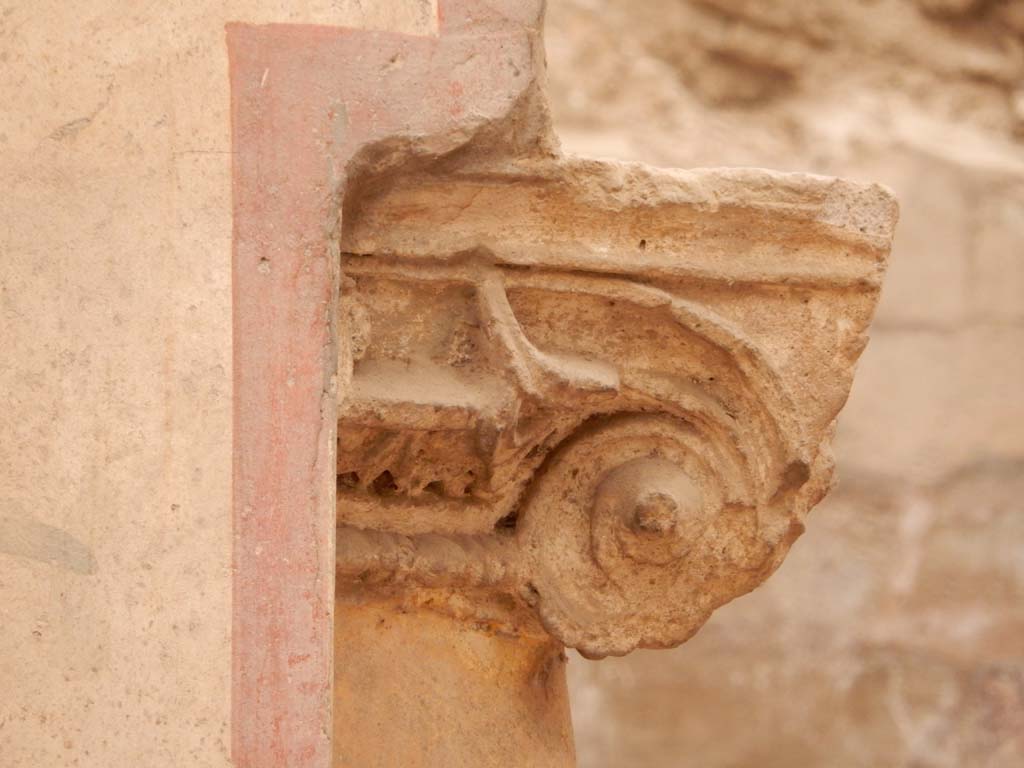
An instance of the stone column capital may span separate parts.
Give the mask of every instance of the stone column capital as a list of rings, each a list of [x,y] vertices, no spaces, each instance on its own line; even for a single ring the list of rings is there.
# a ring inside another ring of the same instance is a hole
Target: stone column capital
[[[228,25],[232,97],[234,375],[232,760],[245,766],[443,764],[503,764],[530,748],[568,765],[571,756],[561,644],[595,657],[681,643],[722,603],[757,586],[778,565],[832,479],[829,443],[877,297],[897,212],[891,196],[878,186],[752,169],[674,171],[563,156],[552,131],[543,87],[542,2],[441,0],[435,34],[415,35],[302,25]],[[407,678],[425,663],[472,683],[473,695],[443,702],[459,723],[434,740],[434,677]],[[506,654],[508,677],[482,676],[474,655]],[[416,634],[417,608],[448,613],[430,632]],[[392,727],[383,753],[376,728],[398,708],[408,728]],[[549,725],[540,740],[530,716]]]
[[[592,657],[680,644],[695,632],[718,606],[756,587],[778,566],[832,480],[830,441],[876,301],[896,218],[896,204],[885,188],[822,177],[752,169],[658,170],[643,165],[562,157],[553,150],[541,91],[529,86],[507,115],[474,131],[459,148],[435,152],[415,142],[403,145],[404,159],[371,148],[354,164],[339,243],[342,263],[338,477],[338,575],[340,588],[494,590],[528,608],[555,639]]]

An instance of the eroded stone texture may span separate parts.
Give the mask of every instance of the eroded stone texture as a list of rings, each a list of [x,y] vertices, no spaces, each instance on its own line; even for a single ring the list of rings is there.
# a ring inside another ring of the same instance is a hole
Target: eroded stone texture
[[[889,272],[849,402],[840,416],[835,446],[840,485],[816,510],[783,567],[761,588],[720,610],[695,638],[677,650],[591,663],[571,659],[569,669],[580,765],[589,768],[641,765],[650,768],[769,766],[810,768],[1012,766],[1024,765],[1019,694],[1024,678],[1024,586],[1021,478],[1024,455],[1024,404],[1017,394],[1024,367],[1022,224],[1024,212],[1024,152],[1016,126],[1013,94],[1024,80],[1018,2],[980,3],[961,15],[925,13],[916,0],[743,3],[728,0],[653,2],[567,0],[551,4],[548,23],[549,84],[556,127],[566,150],[610,155],[662,165],[765,164],[881,181],[895,189],[902,210]],[[708,98],[729,60],[703,51],[731,51],[758,70],[785,65],[793,87],[743,102]],[[827,18],[828,42],[791,52],[808,28],[807,17]]]
[[[366,768],[436,768],[473,768],[509,765],[565,767],[576,765],[564,669],[566,657],[560,644],[543,633],[510,632],[486,619],[485,599],[472,604],[467,599],[425,590],[391,599],[366,601],[341,598],[336,605],[335,626],[336,645],[348,653],[340,658],[335,679],[334,738],[335,766]]]
[[[423,588],[481,589],[510,598],[512,612],[527,608],[553,638],[594,658],[680,644],[698,630],[715,608],[757,586],[777,567],[832,480],[831,438],[877,298],[896,216],[895,202],[884,188],[816,176],[744,169],[667,172],[633,164],[566,158],[554,151],[541,92],[529,87],[509,113],[441,152],[419,137],[400,137],[365,150],[350,166],[343,210],[338,475],[338,589],[366,600]],[[516,65],[536,72],[535,61]]]

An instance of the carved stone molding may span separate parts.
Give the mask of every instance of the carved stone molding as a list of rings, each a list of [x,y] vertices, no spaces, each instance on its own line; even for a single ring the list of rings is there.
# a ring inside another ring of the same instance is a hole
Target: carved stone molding
[[[778,566],[832,480],[831,439],[879,292],[896,216],[895,202],[883,188],[816,176],[753,170],[665,171],[632,164],[564,158],[552,150],[541,96],[534,90],[508,115],[455,150],[435,154],[410,152],[397,163],[390,147],[364,154],[346,200],[341,245],[341,380],[338,432],[338,575],[340,588],[393,591],[403,585],[503,592],[531,608],[551,636],[591,657],[677,645],[692,635],[718,606],[756,587]],[[506,126],[538,126],[530,139]]]
[[[878,186],[755,170],[669,171],[565,157],[558,150],[543,96],[542,2],[520,0],[438,0],[437,34],[420,36],[302,25],[230,25],[227,36],[232,92],[234,387],[232,762],[238,766],[567,765],[573,762],[561,644],[598,656],[681,643],[722,603],[757,586],[777,566],[832,479],[828,445],[876,301],[895,219],[895,202]],[[443,674],[467,695],[438,701],[432,674]],[[453,722],[435,729],[440,706]],[[501,659],[498,671],[473,660]]]

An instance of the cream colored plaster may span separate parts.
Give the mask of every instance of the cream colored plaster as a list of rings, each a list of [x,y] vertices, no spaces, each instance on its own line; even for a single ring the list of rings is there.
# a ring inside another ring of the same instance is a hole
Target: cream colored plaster
[[[233,21],[331,24],[430,34],[437,23],[433,6],[417,0],[310,2],[22,2],[0,4],[0,367],[0,766],[227,766],[230,727],[231,221],[229,94],[224,24]]]

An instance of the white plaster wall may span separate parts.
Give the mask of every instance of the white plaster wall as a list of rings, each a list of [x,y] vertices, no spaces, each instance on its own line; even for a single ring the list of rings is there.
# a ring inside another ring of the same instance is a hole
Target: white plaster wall
[[[0,3],[0,501],[0,766],[228,766],[230,737],[231,215],[229,97],[224,25],[229,21],[319,23],[429,34],[437,18],[430,0],[365,0],[180,2],[19,0]]]

